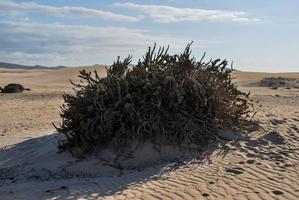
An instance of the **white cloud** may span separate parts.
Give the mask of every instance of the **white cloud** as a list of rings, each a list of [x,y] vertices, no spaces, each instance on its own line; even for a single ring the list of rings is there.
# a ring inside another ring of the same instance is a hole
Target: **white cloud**
[[[129,16],[101,10],[96,9],[92,9],[81,7],[67,7],[69,6],[61,7],[57,7],[45,5],[38,4],[33,2],[25,2],[17,3],[13,1],[5,0],[0,0],[0,13],[7,15],[15,15],[19,13],[36,12],[41,13],[45,13],[50,15],[62,17],[81,18],[94,18],[107,20],[124,21],[132,22],[141,20],[144,17],[140,16]]]
[[[127,2],[125,3],[116,3],[113,5],[130,9],[135,9],[140,11],[148,15],[152,19],[156,22],[163,23],[175,22],[190,21],[201,21],[205,20],[212,21],[222,21],[245,22],[260,22],[260,19],[256,18],[252,18],[246,17],[246,12],[236,11],[212,10],[202,9],[184,8],[180,8],[162,5],[144,5]]]
[[[132,53],[136,59],[143,54],[147,47],[153,45],[156,41],[158,45],[171,45],[172,49],[183,48],[189,40],[185,39],[168,36],[154,36],[148,32],[136,29],[131,29],[119,27],[98,27],[75,25],[53,24],[45,24],[25,22],[0,22],[0,55],[1,61],[28,64],[59,65],[76,65],[100,63],[106,63],[108,64],[118,56],[124,57]]]

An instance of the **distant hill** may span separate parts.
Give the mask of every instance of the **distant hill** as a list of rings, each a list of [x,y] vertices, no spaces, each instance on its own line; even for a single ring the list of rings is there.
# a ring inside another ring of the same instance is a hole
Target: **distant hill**
[[[64,66],[48,67],[37,65],[33,66],[23,65],[8,63],[0,62],[0,68],[13,69],[45,69],[49,70],[62,69],[66,67]]]

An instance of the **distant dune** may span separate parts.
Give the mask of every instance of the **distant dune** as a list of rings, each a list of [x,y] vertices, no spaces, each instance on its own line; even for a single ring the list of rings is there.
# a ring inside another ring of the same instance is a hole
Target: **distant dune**
[[[64,66],[62,66],[48,67],[38,65],[32,66],[26,65],[14,64],[10,63],[0,62],[0,68],[11,69],[50,69],[48,70],[61,69],[66,67]]]
[[[0,86],[4,86],[10,83],[15,82],[21,84],[25,87],[31,88],[35,92],[66,91],[71,90],[71,85],[69,82],[70,79],[74,81],[78,81],[79,70],[84,69],[88,71],[92,71],[97,70],[100,76],[106,76],[106,70],[104,66],[92,67],[87,66],[85,67],[65,67],[67,68],[53,70],[53,69],[48,70],[47,68],[41,69],[33,69],[29,70],[23,69],[0,69]]]

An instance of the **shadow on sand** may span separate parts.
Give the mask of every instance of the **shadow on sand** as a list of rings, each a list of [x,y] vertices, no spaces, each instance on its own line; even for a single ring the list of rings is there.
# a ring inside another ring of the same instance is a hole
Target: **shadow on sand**
[[[153,180],[161,180],[167,178],[169,173],[179,168],[184,168],[185,164],[195,163],[199,165],[205,163],[209,164],[215,156],[225,158],[233,147],[246,154],[248,164],[255,164],[256,158],[273,161],[279,164],[284,163],[284,156],[292,151],[292,149],[286,148],[284,139],[277,132],[269,131],[257,138],[247,137],[238,138],[228,143],[222,140],[217,143],[212,143],[200,152],[191,152],[189,157],[185,156],[168,157],[169,154],[165,154],[160,157],[154,157],[152,151],[143,151],[139,149],[139,159],[129,158],[130,162],[125,161],[117,163],[107,160],[107,152],[103,154],[93,155],[82,160],[72,157],[68,152],[58,153],[57,144],[60,137],[57,133],[50,135],[28,140],[0,150],[0,199],[76,199],[80,198],[87,199],[98,199],[102,197],[119,194],[126,189]],[[231,168],[231,166],[227,166],[226,172],[237,175],[244,172],[244,168]],[[152,162],[143,162],[150,160]]]
[[[214,151],[219,148],[217,144],[211,144],[210,147],[201,153],[197,152],[199,156],[190,158],[183,157],[171,158],[167,157],[161,158],[145,165],[139,165],[127,167],[117,166],[97,155],[81,160],[74,158],[67,152],[58,153],[57,146],[57,142],[60,136],[56,133],[54,134],[24,141],[4,149],[0,150],[0,199],[76,199],[80,198],[93,199],[97,199],[104,196],[116,194],[129,187],[151,180],[163,179],[164,175],[184,165],[185,163],[195,161],[201,163],[208,160]],[[152,155],[142,155],[145,160]]]

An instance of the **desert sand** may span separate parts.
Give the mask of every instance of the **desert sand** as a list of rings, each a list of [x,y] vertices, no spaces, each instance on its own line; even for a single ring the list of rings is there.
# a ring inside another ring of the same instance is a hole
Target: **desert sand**
[[[60,106],[63,102],[62,93],[72,91],[68,79],[78,81],[77,75],[79,68],[67,68],[58,70],[14,70],[0,69],[0,86],[14,82],[22,84],[32,90],[19,94],[0,94],[0,199],[239,199],[299,199],[299,108],[299,88],[293,88],[287,89],[282,87],[275,90],[267,87],[260,87],[258,82],[265,77],[274,77],[299,78],[299,73],[281,73],[277,74],[246,72],[233,72],[235,82],[242,91],[250,91],[253,99],[259,102],[259,111],[254,119],[260,122],[261,128],[252,128],[247,135],[233,135],[234,140],[226,143],[222,142],[220,147],[211,143],[200,157],[184,159],[173,159],[169,152],[176,153],[175,149],[166,151],[160,155],[154,154],[152,149],[146,145],[140,147],[138,155],[125,162],[121,162],[122,166],[117,165],[108,161],[112,155],[102,154],[83,160],[74,159],[69,153],[59,153],[56,146],[60,136],[56,132],[51,123],[60,123]],[[105,68],[97,68],[101,75],[105,77]],[[231,137],[232,134],[224,134],[224,137]],[[86,70],[95,70],[90,67]]]

